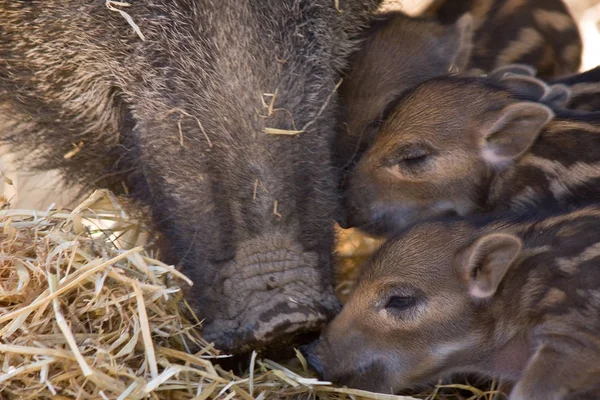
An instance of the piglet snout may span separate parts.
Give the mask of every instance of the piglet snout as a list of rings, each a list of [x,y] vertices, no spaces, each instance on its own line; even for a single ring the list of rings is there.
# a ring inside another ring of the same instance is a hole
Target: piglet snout
[[[309,344],[299,347],[300,351],[304,356],[309,364],[317,373],[320,379],[324,379],[324,373],[323,364],[320,358],[315,351],[316,348],[321,340],[316,340]]]

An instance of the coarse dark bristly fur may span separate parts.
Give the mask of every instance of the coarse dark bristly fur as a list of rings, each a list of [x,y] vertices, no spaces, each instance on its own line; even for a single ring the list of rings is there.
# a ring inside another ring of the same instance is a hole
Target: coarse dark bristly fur
[[[61,169],[67,182],[127,192],[151,210],[152,218],[166,245],[169,260],[176,261],[195,284],[188,295],[198,315],[205,320],[205,336],[225,350],[237,352],[286,340],[296,333],[317,329],[338,306],[332,291],[332,216],[336,208],[335,173],[329,162],[337,99],[334,89],[354,44],[352,40],[380,0],[354,0],[341,2],[339,11],[331,0],[220,0],[174,0],[132,1],[130,7],[112,5],[128,13],[139,28],[138,34],[119,12],[108,9],[104,1],[48,0],[44,1],[0,0],[0,113],[7,127],[0,136],[38,169]],[[293,135],[266,134],[266,128],[303,132]]]
[[[415,88],[399,100],[377,134],[372,145],[357,164],[347,191],[347,209],[353,225],[378,234],[385,234],[421,221],[447,214],[469,215],[507,210],[525,213],[542,206],[554,209],[564,209],[597,201],[600,197],[600,115],[595,113],[558,118],[550,108],[534,101],[528,101],[521,93],[518,97],[497,82],[484,78],[444,77],[431,80]]]
[[[435,0],[429,8],[425,11],[424,15],[434,15],[444,23],[451,23],[466,12],[471,13],[474,19],[474,45],[470,67],[488,71],[503,65],[517,63],[533,65],[544,79],[577,72],[580,66],[583,46],[577,24],[562,0]]]
[[[565,213],[540,212],[518,217],[509,214],[481,217],[422,223],[394,236],[373,257],[363,270],[356,289],[341,312],[324,332],[320,340],[304,349],[307,359],[321,374],[322,378],[350,386],[376,391],[389,392],[433,382],[456,373],[475,373],[516,383],[509,400],[588,400],[600,397],[600,303],[600,207],[592,206]]]

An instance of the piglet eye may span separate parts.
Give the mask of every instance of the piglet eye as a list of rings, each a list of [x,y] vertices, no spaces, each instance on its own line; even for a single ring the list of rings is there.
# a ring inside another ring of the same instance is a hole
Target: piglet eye
[[[395,163],[402,169],[410,170],[413,169],[419,170],[418,169],[426,164],[433,152],[427,147],[422,145],[409,145],[405,146],[398,150],[395,157]]]
[[[385,307],[387,309],[401,310],[405,310],[415,306],[417,300],[413,297],[397,296],[392,296],[388,301]]]
[[[404,165],[405,166],[410,167],[414,167],[419,165],[425,162],[428,156],[427,154],[413,154],[415,155],[410,155],[402,159],[399,163]]]

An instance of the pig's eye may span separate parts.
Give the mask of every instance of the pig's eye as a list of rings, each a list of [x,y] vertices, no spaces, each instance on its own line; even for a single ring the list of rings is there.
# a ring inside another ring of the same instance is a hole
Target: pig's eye
[[[429,154],[423,153],[417,153],[413,154],[410,154],[400,160],[399,159],[399,164],[406,167],[411,168],[417,167],[421,165],[426,161],[427,161],[428,155]]]
[[[405,310],[414,307],[416,304],[416,300],[414,297],[402,296],[392,296],[388,301],[385,307],[387,309],[401,310]]]
[[[400,147],[395,154],[384,161],[384,166],[391,167],[396,166],[402,170],[418,169],[426,164],[429,159],[434,153],[429,147],[421,144],[410,144]]]

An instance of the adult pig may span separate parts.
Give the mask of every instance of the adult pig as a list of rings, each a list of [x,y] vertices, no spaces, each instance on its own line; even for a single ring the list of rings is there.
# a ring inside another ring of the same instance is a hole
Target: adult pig
[[[204,319],[204,336],[226,351],[238,352],[287,340],[299,333],[318,329],[338,306],[332,291],[332,216],[335,211],[335,177],[329,161],[337,99],[334,92],[344,61],[353,47],[352,38],[378,4],[378,0],[343,1],[337,9],[333,1],[251,0],[165,0],[118,2],[66,0],[32,1],[0,0],[0,113],[6,122],[0,138],[16,151],[23,150],[36,169],[60,169],[68,182],[127,192],[150,211],[151,219],[166,244],[167,253],[195,283],[188,296],[199,316]]]

